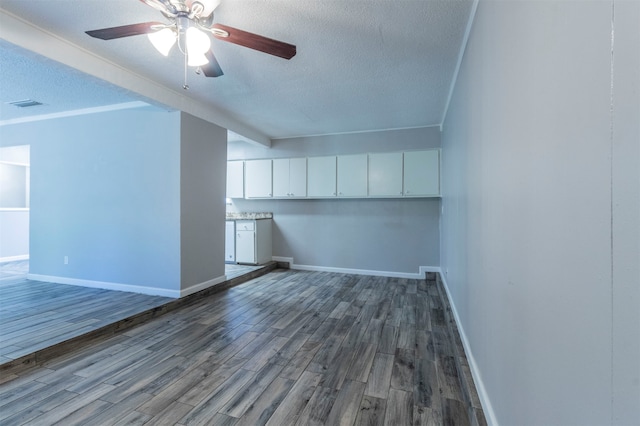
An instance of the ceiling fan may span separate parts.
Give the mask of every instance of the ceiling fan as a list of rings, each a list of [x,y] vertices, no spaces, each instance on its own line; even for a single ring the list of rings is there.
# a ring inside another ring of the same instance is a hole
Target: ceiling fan
[[[138,35],[147,34],[151,42],[162,55],[167,56],[173,45],[177,44],[185,59],[185,81],[184,88],[188,89],[186,82],[186,72],[187,66],[197,67],[196,73],[202,72],[206,77],[218,77],[224,75],[211,49],[211,42],[207,33],[218,39],[249,48],[289,60],[296,55],[297,46],[213,22],[214,10],[222,0],[139,0],[161,12],[168,19],[169,23],[155,22],[148,22],[94,30],[86,31],[89,36],[104,40],[108,40]]]

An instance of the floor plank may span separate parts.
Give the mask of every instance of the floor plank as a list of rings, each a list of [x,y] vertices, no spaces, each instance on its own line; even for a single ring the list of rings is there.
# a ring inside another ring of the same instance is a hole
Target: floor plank
[[[413,412],[412,397],[410,392],[394,389],[392,388],[389,392],[389,398],[388,398],[384,424],[387,425],[410,425],[413,420]]]
[[[342,388],[336,397],[336,400],[327,418],[326,423],[328,425],[351,425],[354,423],[357,416],[362,399],[366,384],[360,382],[347,380]]]
[[[365,395],[363,397],[355,423],[358,426],[380,426],[384,424],[386,405],[386,400]]]
[[[374,360],[367,384],[365,394],[369,396],[386,399],[388,395],[394,362],[394,355],[378,353],[374,359]]]

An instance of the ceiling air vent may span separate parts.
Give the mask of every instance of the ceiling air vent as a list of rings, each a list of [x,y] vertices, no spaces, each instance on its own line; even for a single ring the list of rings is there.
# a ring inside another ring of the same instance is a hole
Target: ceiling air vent
[[[8,104],[16,106],[22,108],[43,105],[42,103],[30,99],[26,99],[24,100],[9,102]]]

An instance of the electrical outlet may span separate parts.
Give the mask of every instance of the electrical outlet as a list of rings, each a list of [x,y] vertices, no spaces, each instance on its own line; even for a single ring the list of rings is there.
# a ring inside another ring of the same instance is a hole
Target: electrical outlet
[[[63,263],[64,261],[64,265],[68,265],[69,261],[69,260],[68,256],[64,256]]]

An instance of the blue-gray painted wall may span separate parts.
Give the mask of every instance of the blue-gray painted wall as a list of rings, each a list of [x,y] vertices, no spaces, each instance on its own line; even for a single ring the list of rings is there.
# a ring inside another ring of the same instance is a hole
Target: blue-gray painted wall
[[[125,110],[3,126],[2,138],[31,144],[30,273],[42,275],[176,290],[180,290],[180,114],[154,110]],[[63,256],[68,256],[69,262],[65,265]]]

